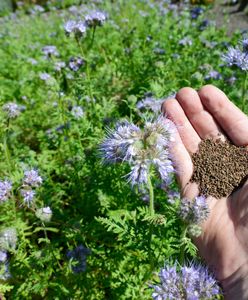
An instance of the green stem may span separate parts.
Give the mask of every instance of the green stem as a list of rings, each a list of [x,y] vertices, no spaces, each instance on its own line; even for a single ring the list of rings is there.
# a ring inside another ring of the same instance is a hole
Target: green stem
[[[49,239],[48,238],[47,232],[44,222],[40,222],[42,223],[42,225],[44,232],[47,244],[50,244],[51,248],[51,252],[58,265],[61,270],[62,270],[62,266],[59,262],[54,253],[52,244],[51,244]]]
[[[150,175],[148,175],[148,180],[149,196],[149,201],[150,205],[149,203],[150,215],[153,216],[154,216],[155,211],[154,210],[154,192],[151,180]]]
[[[8,167],[8,173],[10,177],[12,169],[10,153],[9,148],[9,120],[8,118],[7,123],[6,130],[4,136],[4,151],[6,160]]]
[[[248,72],[245,73],[245,78],[243,82],[242,89],[242,110],[245,110],[246,106],[246,96],[247,84]]]
[[[149,231],[148,244],[149,242],[148,249],[149,252],[148,252],[150,264],[150,270],[152,273],[154,266],[154,257],[152,251],[152,243],[153,227],[153,223],[150,223],[149,227]],[[154,216],[155,211],[154,210],[154,192],[151,180],[150,174],[148,172],[148,180],[149,198],[149,205],[150,215],[151,217]]]
[[[96,29],[96,25],[95,27],[94,25],[93,30],[90,46],[89,49],[91,49],[93,45],[95,36]]]
[[[87,91],[90,97],[91,101],[92,104],[93,102],[93,94],[91,86],[91,78],[89,64],[88,57],[87,59],[85,54],[84,56],[84,52],[82,48],[82,47],[78,38],[76,38],[76,41],[81,53],[82,57],[85,59],[86,63],[86,71],[87,83],[88,91]]]
[[[184,240],[186,236],[187,232],[187,226],[186,224],[183,228],[183,229],[180,240],[181,242],[180,252],[179,257],[179,263],[182,265],[184,262],[184,255],[185,249],[184,244]]]

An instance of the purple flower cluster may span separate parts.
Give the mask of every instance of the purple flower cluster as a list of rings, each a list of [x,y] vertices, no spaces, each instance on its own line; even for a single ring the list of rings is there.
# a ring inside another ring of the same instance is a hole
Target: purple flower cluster
[[[4,104],[2,108],[4,112],[5,110],[6,114],[7,112],[8,118],[15,118],[20,115],[20,114],[24,109],[25,111],[25,106],[22,106],[17,104],[13,102],[9,102],[5,104]]]
[[[218,71],[212,70],[205,76],[205,80],[216,79],[214,80],[219,80],[223,77],[221,75]]]
[[[13,227],[9,227],[7,228],[6,228],[0,232],[0,249],[6,251],[11,250],[9,249],[14,249],[16,248],[17,238],[17,233],[15,228]]]
[[[91,12],[85,16],[85,22],[88,27],[91,27],[102,26],[106,20],[106,18],[107,18],[105,13],[100,11],[93,11]]]
[[[180,209],[179,213],[182,218],[185,222],[196,224],[200,224],[201,223],[207,219],[209,215],[209,210],[205,196],[200,196],[196,197],[192,200],[186,199],[188,198],[183,198],[181,201]]]
[[[192,44],[192,40],[188,37],[187,36],[185,37],[180,40],[179,41],[179,45],[186,46],[191,46]]]
[[[170,175],[174,170],[168,151],[168,147],[173,138],[174,129],[171,122],[161,116],[153,122],[147,121],[144,126],[143,130],[133,124],[126,121],[117,124],[114,130],[109,130],[108,135],[101,145],[100,150],[106,162],[114,162],[127,161],[131,166],[131,171],[128,175],[128,181],[130,181],[132,185],[141,184],[147,184],[148,180],[149,171],[151,167],[155,168],[164,182],[169,182]]]
[[[69,61],[69,65],[68,63],[70,70],[71,70],[75,72],[77,72],[80,68],[82,66],[86,63],[85,62],[82,58],[78,57],[71,57]]]
[[[161,106],[164,101],[165,100],[159,99],[157,99],[152,96],[146,96],[145,98],[138,102],[137,101],[136,107],[140,110],[150,110],[155,113],[159,113],[161,110]]]
[[[71,250],[67,251],[67,258],[71,260],[73,264],[74,263],[77,263],[72,265],[72,269],[74,273],[76,273],[85,272],[86,268],[86,263],[87,255],[90,255],[91,251],[87,248],[82,245],[78,245],[74,250]]]
[[[42,48],[42,52],[44,53],[46,58],[50,58],[52,56],[58,56],[59,54],[56,47],[57,46],[49,45],[47,46],[46,46]]]
[[[42,183],[42,179],[39,175],[37,170],[33,169],[29,170],[26,170],[24,173],[23,185],[27,185],[31,187],[37,187],[41,185]]]
[[[69,35],[74,34],[76,38],[81,38],[86,32],[86,26],[84,22],[83,21],[79,21],[69,20],[64,26],[64,28],[66,35],[71,36]]]
[[[34,197],[36,193],[32,188],[36,188],[40,186],[41,185],[43,180],[42,179],[39,175],[37,170],[33,169],[29,170],[24,171],[24,175],[22,187],[23,187],[20,191],[21,194],[23,198],[24,202],[27,206],[30,206],[33,201]]]
[[[241,43],[241,47],[238,46],[234,47],[230,47],[228,48],[228,52],[222,56],[223,60],[227,63],[228,66],[235,66],[244,71],[248,71],[248,39],[244,39]]]
[[[217,299],[217,296],[221,294],[221,291],[215,279],[204,266],[191,263],[188,267],[187,265],[180,267],[175,265],[171,267],[170,266],[166,266],[160,271],[159,276],[160,280],[160,284],[150,286],[155,289],[152,295],[154,300],[179,300],[177,299],[186,300]]]
[[[78,106],[73,106],[71,112],[72,116],[76,119],[77,119],[77,120],[82,118],[84,115],[84,113],[82,107]]]
[[[85,19],[84,21],[80,20],[79,21],[71,20],[67,21],[64,26],[65,33],[69,36],[73,34],[76,38],[80,38],[84,36],[86,33],[88,27],[92,27],[101,26],[103,25],[107,18],[106,14],[104,12],[98,11],[93,11],[85,15]]]
[[[12,183],[10,181],[6,180],[2,181],[0,181],[0,202],[4,202],[9,199],[11,188],[12,190]]]
[[[137,102],[136,106],[138,110],[142,111],[149,110],[155,113],[159,114],[161,111],[161,106],[165,100],[166,100],[170,98],[174,98],[176,94],[172,94],[162,99],[157,99],[154,97],[153,97],[152,93],[147,93],[145,96],[145,98],[138,102]]]

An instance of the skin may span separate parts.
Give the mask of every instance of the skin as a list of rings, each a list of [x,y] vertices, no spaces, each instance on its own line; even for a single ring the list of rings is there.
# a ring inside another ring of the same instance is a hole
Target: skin
[[[198,91],[187,87],[182,89],[177,93],[175,98],[166,100],[163,104],[162,109],[164,113],[176,126],[175,140],[173,143],[171,151],[174,157],[174,162],[177,174],[177,178],[181,188],[181,196],[191,199],[199,195],[198,184],[189,182],[193,171],[193,165],[191,160],[190,153],[197,152],[199,142],[203,139],[210,138],[220,138],[224,140],[227,136],[236,146],[248,146],[248,117],[233,104],[222,91],[211,85],[206,85]],[[202,225],[203,232],[201,236],[195,240],[197,246],[200,254],[213,271],[216,277],[220,282],[223,288],[225,299],[248,299],[248,180],[242,187],[234,193],[226,197],[219,199],[212,197],[207,198],[210,209],[210,213],[209,217]]]

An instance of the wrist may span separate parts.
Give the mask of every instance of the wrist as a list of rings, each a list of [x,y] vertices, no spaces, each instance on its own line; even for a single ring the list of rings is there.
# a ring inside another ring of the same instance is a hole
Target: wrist
[[[248,267],[247,263],[240,267],[231,275],[223,280],[220,281],[221,286],[222,286],[224,297],[225,300],[234,300],[232,299],[247,300],[248,298]]]

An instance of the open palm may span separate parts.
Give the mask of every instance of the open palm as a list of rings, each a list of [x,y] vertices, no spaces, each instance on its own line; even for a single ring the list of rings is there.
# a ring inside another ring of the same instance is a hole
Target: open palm
[[[193,170],[193,166],[189,152],[193,153],[197,151],[198,145],[202,139],[211,138],[223,138],[228,137],[235,145],[242,146],[248,146],[248,117],[237,108],[226,96],[222,91],[211,85],[206,85],[197,92],[190,88],[183,88],[177,94],[175,99],[170,99],[165,101],[162,108],[164,113],[175,123],[177,128],[176,139],[172,147],[172,152],[174,157],[179,183],[181,187],[181,191],[182,197],[193,198],[199,194],[197,183],[191,183],[190,180]],[[217,277],[225,288],[229,289],[229,295],[226,299],[248,299],[237,295],[236,284],[237,279],[248,277],[248,181],[242,187],[230,196],[219,199],[212,197],[207,198],[210,209],[210,215],[203,225],[203,233],[195,242],[201,255],[212,269]],[[238,282],[241,290],[244,283]]]

